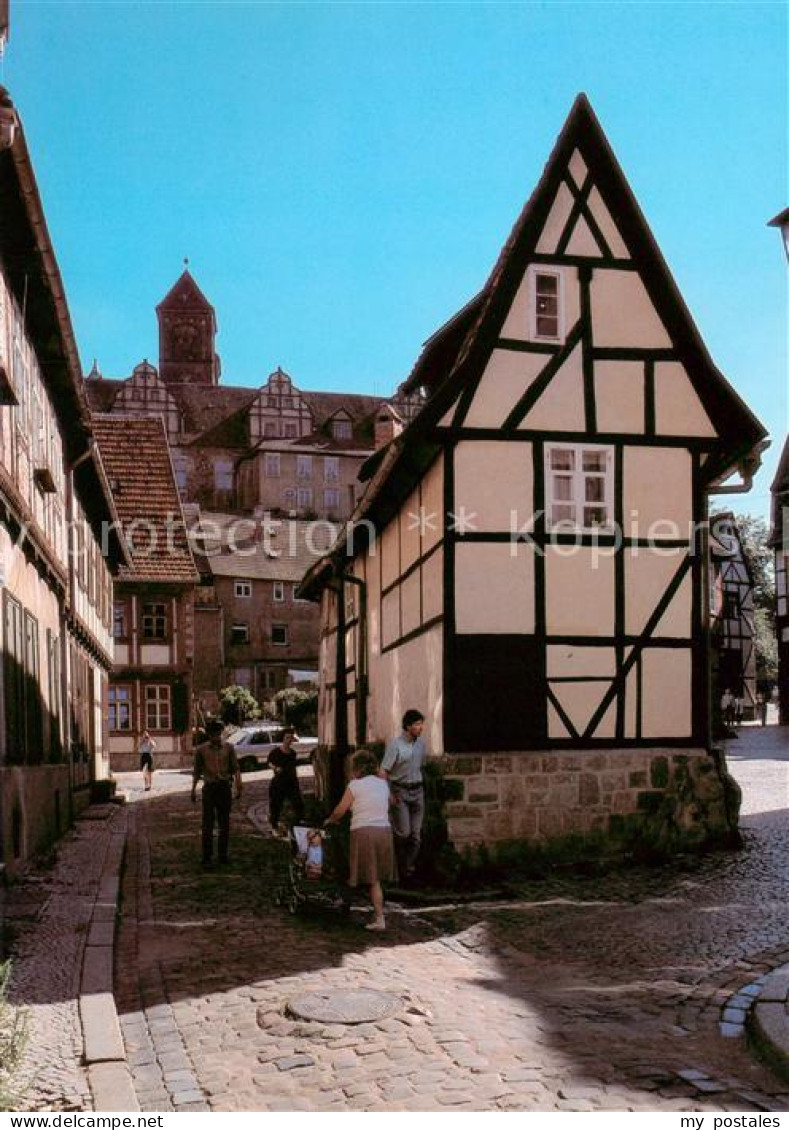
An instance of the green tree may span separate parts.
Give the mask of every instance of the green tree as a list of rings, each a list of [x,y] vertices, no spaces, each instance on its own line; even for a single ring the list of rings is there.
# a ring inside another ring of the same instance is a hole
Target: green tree
[[[278,717],[282,719],[285,723],[294,727],[302,736],[306,734],[314,735],[317,729],[318,694],[317,690],[306,691],[295,688],[287,688],[280,691],[275,695],[274,702]]]
[[[247,688],[237,685],[231,685],[220,691],[220,716],[226,724],[241,725],[245,722],[260,716],[260,709],[256,700]]]

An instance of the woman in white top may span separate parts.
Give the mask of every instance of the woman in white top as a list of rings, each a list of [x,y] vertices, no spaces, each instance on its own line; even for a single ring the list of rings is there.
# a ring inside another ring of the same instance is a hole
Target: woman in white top
[[[349,783],[341,800],[326,822],[335,824],[350,810],[351,814],[350,865],[350,885],[368,884],[375,915],[374,920],[365,926],[368,930],[381,931],[385,929],[382,882],[396,878],[396,871],[393,838],[389,816],[390,796],[388,782],[378,776],[378,761],[368,750],[358,750],[352,760],[353,779]]]

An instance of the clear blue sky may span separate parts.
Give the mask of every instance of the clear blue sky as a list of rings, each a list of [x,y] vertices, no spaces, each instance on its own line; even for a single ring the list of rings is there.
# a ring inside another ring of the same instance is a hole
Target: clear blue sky
[[[184,256],[217,312],[224,382],[256,386],[279,363],[305,388],[389,393],[408,372],[424,339],[480,287],[540,171],[577,91],[587,91],[716,361],[773,434],[773,454],[742,509],[765,511],[770,477],[787,423],[787,268],[776,233],[764,223],[787,204],[787,9],[783,3],[301,4],[12,0],[12,32],[3,77],[23,116],[85,366],[96,356],[106,376],[127,376],[138,359],[158,356],[154,307],[180,273]]]

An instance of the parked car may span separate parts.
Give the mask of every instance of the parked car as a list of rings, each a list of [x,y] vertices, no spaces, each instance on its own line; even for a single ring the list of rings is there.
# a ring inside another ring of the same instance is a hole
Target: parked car
[[[266,767],[269,754],[275,748],[281,744],[284,734],[284,727],[277,723],[249,723],[235,730],[227,739],[234,747],[241,772],[253,771]],[[311,764],[318,743],[316,738],[297,738],[294,747],[298,764]]]

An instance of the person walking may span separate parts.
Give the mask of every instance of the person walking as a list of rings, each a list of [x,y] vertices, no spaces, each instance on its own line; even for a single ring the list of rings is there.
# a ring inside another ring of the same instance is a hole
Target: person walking
[[[304,818],[304,805],[298,778],[296,753],[293,747],[296,740],[296,734],[292,727],[284,730],[281,745],[270,752],[267,761],[268,767],[272,769],[274,775],[269,788],[269,818],[273,836],[280,836],[279,824],[283,806],[287,800],[292,806],[295,823],[300,824]]]
[[[403,733],[392,740],[388,746],[381,764],[381,774],[389,781],[392,797],[391,817],[398,864],[402,878],[410,878],[414,873],[420,848],[425,804],[424,800],[423,769],[426,753],[425,743],[421,736],[424,725],[424,715],[417,710],[408,709],[402,719]]]
[[[396,878],[395,854],[389,813],[390,793],[388,783],[379,776],[377,759],[369,750],[359,749],[352,758],[352,778],[340,801],[326,821],[326,825],[338,822],[347,812],[351,811],[350,857],[350,887],[367,883],[374,912],[373,920],[364,927],[372,931],[383,931],[385,927],[384,904],[382,883]]]
[[[149,791],[152,786],[152,777],[154,768],[153,755],[157,747],[155,742],[151,737],[149,732],[146,728],[143,733],[142,737],[138,745],[138,753],[140,757],[140,766],[143,776],[144,790]]]
[[[215,818],[218,825],[218,861],[221,866],[228,863],[232,785],[234,781],[236,799],[240,800],[242,788],[241,775],[233,746],[222,739],[224,727],[219,719],[212,719],[206,726],[207,741],[197,747],[195,753],[191,799],[195,804],[197,783],[203,777],[202,802],[202,861],[205,868],[211,867],[213,860],[213,835]]]

